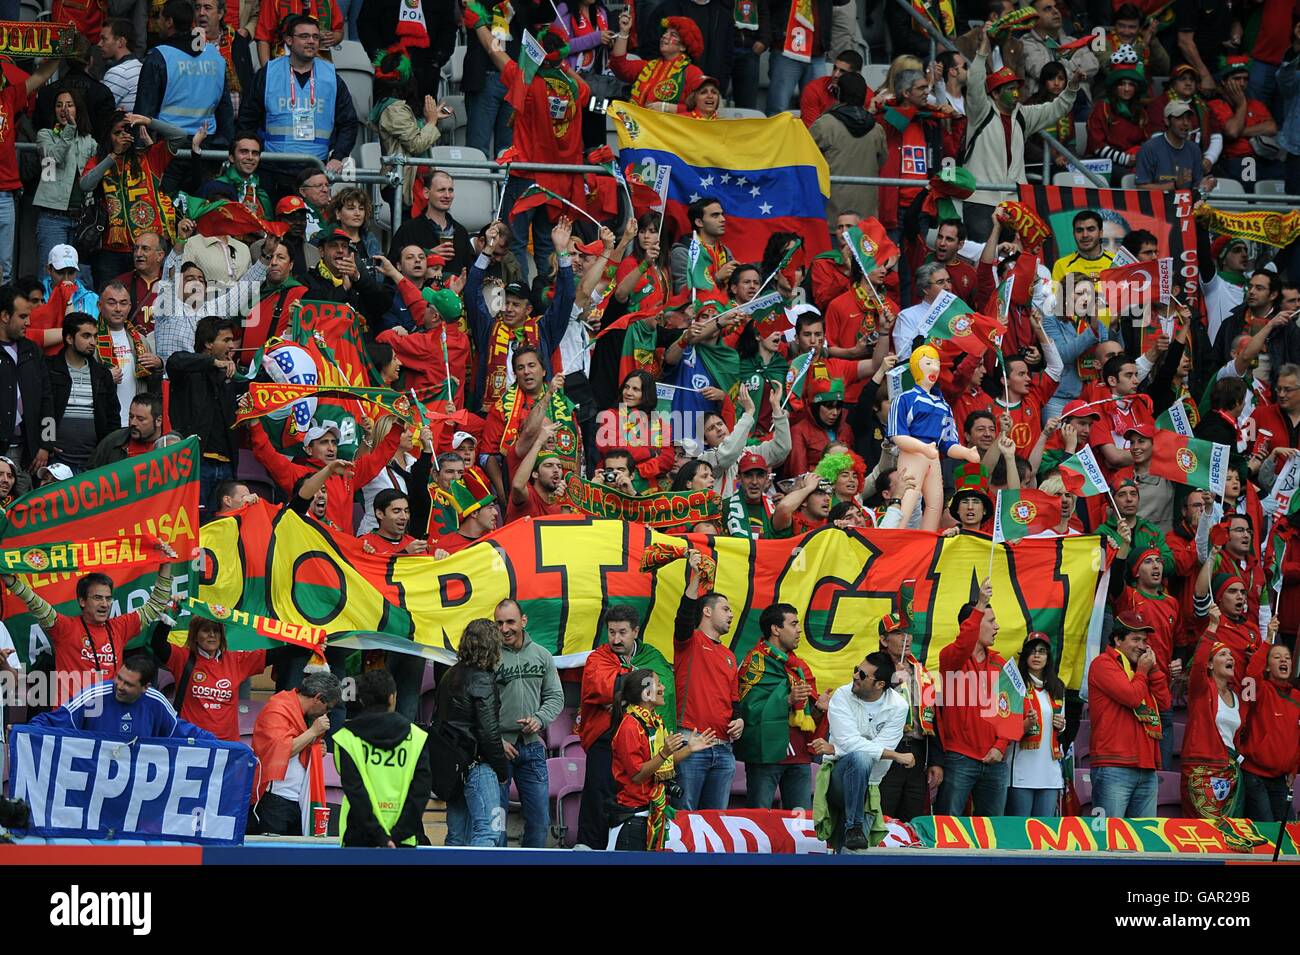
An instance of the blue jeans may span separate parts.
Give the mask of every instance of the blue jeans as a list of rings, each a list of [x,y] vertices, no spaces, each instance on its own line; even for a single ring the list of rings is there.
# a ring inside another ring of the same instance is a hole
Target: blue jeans
[[[935,815],[964,816],[968,799],[973,798],[974,804],[973,814],[977,816],[1000,816],[1005,814],[1009,781],[1009,767],[1005,761],[990,764],[950,751],[944,755],[944,778],[936,798]]]
[[[1005,816],[1048,818],[1059,816],[1058,801],[1061,789],[1030,789],[1010,787],[1007,792]]]
[[[72,244],[79,222],[79,217],[37,207],[36,212],[37,270],[38,274],[44,273],[45,267],[48,263],[50,250],[57,244]],[[80,261],[79,280],[88,288],[95,288],[92,272],[89,261]]]
[[[501,806],[499,782],[495,772],[488,764],[479,762],[471,768],[462,794],[447,803],[447,832],[445,846],[495,847],[504,833],[504,811]]]
[[[512,175],[507,182],[502,208],[501,219],[508,223],[511,231],[510,247],[527,278],[528,247],[531,229],[534,270],[535,275],[551,274],[549,258],[554,250],[550,232],[552,224],[547,211],[541,207],[535,207],[511,219],[510,212],[516,199],[534,182],[530,179]],[[566,207],[563,213],[571,218],[578,218],[577,214]]]
[[[480,149],[490,160],[512,144],[512,130],[509,124],[513,109],[505,101],[505,87],[497,71],[491,70],[486,73],[483,91],[466,94],[467,125],[466,134],[467,145],[471,148]],[[495,137],[495,150],[492,145]]]
[[[714,746],[692,754],[676,768],[676,780],[683,792],[681,808],[687,810],[720,810],[728,808],[731,786],[735,771],[735,761],[731,743],[719,743]]]
[[[731,94],[736,107],[754,109],[758,106],[760,62],[760,55],[753,52],[751,43],[748,47],[734,51],[731,81]]]
[[[864,806],[871,774],[878,759],[863,752],[854,752],[836,759],[833,765],[831,779],[827,794],[828,803],[842,809],[843,830],[859,827],[868,828],[864,823]]]
[[[772,809],[778,787],[781,795],[781,808],[785,810],[801,809],[812,810],[812,772],[808,763],[754,764],[746,763],[746,807],[752,809]]]
[[[426,660],[422,657],[409,654],[389,652],[386,663],[387,669],[394,679],[397,691],[397,712],[414,722],[418,720],[420,699]]]
[[[1250,69],[1247,86],[1247,96],[1262,102],[1267,106],[1271,114],[1275,116],[1279,115],[1277,99],[1278,88],[1276,79],[1279,66],[1268,64],[1252,59],[1250,63]]]
[[[234,473],[232,464],[203,458],[200,467],[200,499],[199,503],[202,510],[203,520],[211,520],[215,515],[218,508],[214,505],[219,504],[210,500],[215,490],[223,481],[234,479]]]
[[[7,285],[15,271],[13,263],[16,220],[16,212],[15,193],[7,191],[0,191],[0,271],[2,275],[1,281]],[[39,271],[43,271],[45,263],[41,262]]]
[[[500,806],[504,815],[508,808],[509,780],[514,778],[524,817],[524,832],[522,845],[527,848],[545,848],[547,843],[547,831],[549,823],[548,801],[549,785],[546,748],[541,738],[518,748],[517,756],[509,763],[507,782],[499,786],[500,796]],[[506,846],[506,832],[503,825],[497,845]]]
[[[766,111],[769,116],[794,108],[791,102],[802,87],[812,80],[830,73],[830,64],[821,56],[815,57],[812,62],[804,63],[791,58],[774,49],[769,59],[769,76],[770,80],[766,106]]]
[[[1091,768],[1092,792],[1092,802],[1094,809],[1100,807],[1106,816],[1121,818],[1151,818],[1157,815],[1158,780],[1155,770],[1110,766],[1100,766]]]

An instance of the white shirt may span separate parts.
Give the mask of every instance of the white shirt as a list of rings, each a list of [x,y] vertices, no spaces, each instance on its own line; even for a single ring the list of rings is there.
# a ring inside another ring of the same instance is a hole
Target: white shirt
[[[307,771],[298,755],[289,757],[284,779],[271,782],[269,790],[278,796],[294,802],[300,802],[307,780]]]
[[[108,87],[113,96],[117,108],[127,112],[133,112],[139,79],[143,61],[134,56],[128,56],[106,70],[101,82]]]
[[[1217,274],[1203,287],[1203,294],[1208,323],[1207,331],[1211,344],[1215,341],[1220,327],[1229,313],[1244,302],[1245,288],[1228,281]]]
[[[581,319],[586,310],[575,305],[572,311],[571,318],[559,343],[560,365],[555,371],[567,375],[580,372],[587,376],[590,370],[590,335],[588,327]]]
[[[1063,779],[1060,763],[1053,758],[1050,744],[1052,704],[1050,696],[1044,688],[1036,688],[1039,710],[1047,724],[1043,727],[1040,745],[1035,749],[1023,750],[1018,743],[1013,743],[1010,750],[1011,787],[1027,789],[1063,789]]]
[[[832,695],[828,712],[829,728],[829,741],[835,746],[836,758],[860,751],[876,760],[869,778],[869,784],[879,784],[892,765],[892,761],[880,758],[885,749],[894,750],[901,740],[908,709],[907,700],[894,689],[886,689],[876,701],[869,702],[854,695],[851,684],[838,688]]]
[[[117,385],[117,392],[120,408],[121,427],[127,426],[130,404],[138,392],[138,385],[136,377],[136,358],[134,346],[130,336],[126,329],[110,330],[116,365],[122,372],[121,380]]]
[[[1215,719],[1215,725],[1225,746],[1232,750],[1237,750],[1235,738],[1241,725],[1241,709],[1235,693],[1231,705],[1224,702],[1216,690],[1216,699],[1217,707]]]
[[[364,514],[357,528],[357,536],[359,537],[378,529],[378,523],[374,515],[373,505],[376,497],[382,490],[395,489],[405,494],[408,490],[405,479],[390,467],[386,466],[362,489]],[[410,455],[404,455],[403,467],[409,471],[413,461]]]

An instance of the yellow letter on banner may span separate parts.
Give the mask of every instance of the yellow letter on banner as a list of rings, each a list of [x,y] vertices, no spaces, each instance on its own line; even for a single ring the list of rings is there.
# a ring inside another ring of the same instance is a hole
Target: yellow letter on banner
[[[633,525],[611,519],[576,525],[534,522],[538,573],[559,572],[563,584],[556,596],[563,596],[563,608],[557,642],[557,654],[579,652],[592,649],[596,642],[598,625],[606,598],[605,575],[610,571],[623,569],[627,562],[629,531],[640,531]]]

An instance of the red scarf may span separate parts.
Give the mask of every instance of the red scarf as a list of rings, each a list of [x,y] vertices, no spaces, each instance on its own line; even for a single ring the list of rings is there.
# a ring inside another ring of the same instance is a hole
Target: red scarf
[[[791,0],[785,33],[783,52],[789,58],[805,63],[811,63],[816,33],[816,17],[814,0]]]
[[[489,337],[486,359],[486,380],[484,384],[483,408],[489,408],[506,393],[508,379],[507,364],[510,359],[510,344],[541,346],[538,318],[530,314],[521,326],[511,330],[500,318],[494,321]]]
[[[1024,714],[1025,733],[1020,742],[1020,748],[1024,750],[1033,750],[1040,747],[1046,723],[1037,694],[1037,689],[1031,680],[1025,697]],[[1063,754],[1054,725],[1050,729],[1052,758],[1058,760],[1062,758]],[[1052,697],[1050,695],[1052,716],[1063,713],[1063,700]]]
[[[670,60],[653,59],[643,67],[631,90],[631,99],[638,105],[644,106],[653,101],[669,103],[680,103],[685,97],[685,75],[691,61],[682,53]]]

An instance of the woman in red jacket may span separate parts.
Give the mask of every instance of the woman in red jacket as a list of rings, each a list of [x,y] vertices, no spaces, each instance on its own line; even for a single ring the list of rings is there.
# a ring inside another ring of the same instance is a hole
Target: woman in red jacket
[[[1255,689],[1255,702],[1248,708],[1239,738],[1245,799],[1244,816],[1256,821],[1281,821],[1289,818],[1287,778],[1300,770],[1300,698],[1293,681],[1294,671],[1291,651],[1287,646],[1274,643],[1255,655],[1248,666],[1247,681]],[[1269,637],[1275,640],[1277,629],[1271,622]]]
[[[672,815],[665,780],[673,779],[676,763],[714,744],[716,736],[711,728],[701,733],[692,731],[689,738],[667,732],[663,719],[657,711],[665,703],[665,687],[652,669],[640,669],[628,674],[623,683],[615,717],[616,730],[612,740],[612,774],[617,788],[616,809],[611,816],[611,828],[618,829],[615,849],[660,851],[664,848]]]
[[[1215,638],[1220,616],[1218,608],[1212,607],[1209,613],[1210,623],[1191,663],[1187,698],[1188,720],[1181,754],[1182,764],[1180,791],[1183,814],[1188,818],[1226,819],[1240,816],[1244,797],[1237,743],[1246,702],[1234,689],[1238,682],[1232,648]]]
[[[1113,68],[1106,73],[1107,98],[1094,106],[1087,123],[1087,155],[1111,160],[1113,167],[1112,179],[1116,182],[1135,166],[1138,150],[1150,137],[1147,114],[1141,100],[1147,86],[1143,70],[1132,47],[1123,46],[1112,55]]]

